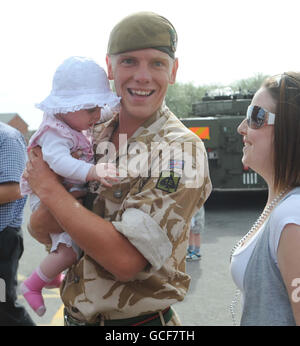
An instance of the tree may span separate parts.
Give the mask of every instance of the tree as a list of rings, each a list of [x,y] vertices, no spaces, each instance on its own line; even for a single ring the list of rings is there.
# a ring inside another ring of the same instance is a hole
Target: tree
[[[180,118],[188,117],[193,116],[192,111],[192,104],[201,101],[201,100],[205,94],[212,90],[225,88],[225,85],[208,85],[196,86],[191,83],[175,83],[174,85],[170,85],[166,97],[166,103],[172,112]],[[229,85],[233,92],[240,92],[246,94],[251,93],[255,93],[259,88],[262,82],[267,76],[261,73],[257,73],[252,77],[245,79],[238,80]]]
[[[181,118],[185,117],[192,116],[192,104],[198,101],[200,101],[207,91],[212,89],[216,87],[215,85],[211,86],[200,86],[196,87],[191,83],[183,84],[185,83],[176,83],[173,85],[169,86],[168,91],[166,97],[166,103],[172,112]]]
[[[252,77],[246,79],[242,79],[232,83],[231,86],[234,91],[236,91],[241,90],[242,94],[243,92],[245,93],[250,92],[254,93],[258,90],[262,83],[265,78],[268,77],[268,76],[261,73],[257,73]]]

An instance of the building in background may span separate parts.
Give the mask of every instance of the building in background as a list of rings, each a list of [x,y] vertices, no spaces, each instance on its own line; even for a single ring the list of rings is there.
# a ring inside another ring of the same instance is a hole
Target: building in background
[[[28,124],[16,113],[0,113],[0,121],[9,125],[19,130],[23,135],[27,141],[27,143],[29,139],[31,134],[29,130],[28,132]]]

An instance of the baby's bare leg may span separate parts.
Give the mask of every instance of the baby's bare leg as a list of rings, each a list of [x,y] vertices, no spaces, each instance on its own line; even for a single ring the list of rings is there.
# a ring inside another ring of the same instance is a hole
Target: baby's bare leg
[[[48,255],[43,261],[40,266],[42,272],[47,278],[52,279],[75,263],[77,256],[72,247],[68,247],[64,244],[59,244],[57,250],[50,253]]]

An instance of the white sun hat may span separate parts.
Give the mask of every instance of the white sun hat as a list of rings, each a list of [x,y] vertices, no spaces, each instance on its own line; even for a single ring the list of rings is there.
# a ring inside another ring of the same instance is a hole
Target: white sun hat
[[[106,106],[112,109],[116,108],[119,104],[121,98],[111,91],[108,79],[105,70],[101,67],[93,60],[85,57],[74,56],[65,60],[57,69],[53,77],[52,88],[50,95],[40,103],[34,105],[43,111],[47,114],[52,115],[77,111],[83,109],[89,109],[97,106],[102,107]]]

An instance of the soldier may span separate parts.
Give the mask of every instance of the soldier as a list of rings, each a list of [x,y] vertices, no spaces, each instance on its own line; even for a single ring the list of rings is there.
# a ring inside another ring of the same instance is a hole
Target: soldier
[[[163,102],[169,85],[175,83],[178,61],[175,57],[177,34],[173,26],[167,19],[151,12],[140,12],[127,17],[116,25],[110,35],[106,60],[109,78],[114,81],[117,94],[122,97],[120,111],[110,122],[94,127],[95,159],[99,162],[116,161],[120,171],[120,182],[109,189],[92,183],[91,191],[95,197],[90,211],[79,204],[61,185],[56,175],[52,173],[42,159],[41,153],[37,148],[29,154],[30,162],[27,166],[27,178],[33,190],[44,204],[31,216],[31,234],[40,241],[47,242],[48,238],[44,225],[46,219],[48,231],[56,220],[83,250],[84,254],[77,264],[70,268],[61,289],[61,296],[65,306],[65,325],[179,325],[180,321],[171,305],[184,299],[191,278],[185,273],[185,257],[188,240],[189,225],[194,212],[201,207],[212,191],[205,148],[200,139],[180,123]],[[117,150],[104,150],[113,147]]]

